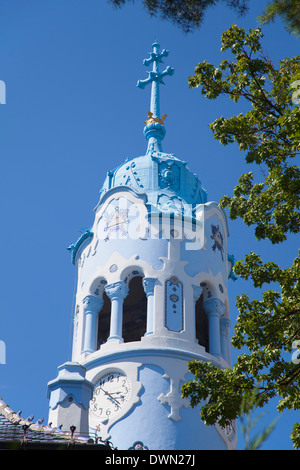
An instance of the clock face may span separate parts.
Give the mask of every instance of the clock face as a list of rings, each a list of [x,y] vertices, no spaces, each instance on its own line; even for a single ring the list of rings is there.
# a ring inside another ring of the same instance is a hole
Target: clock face
[[[106,242],[112,239],[126,239],[134,237],[136,239],[139,234],[133,231],[138,228],[134,226],[133,230],[129,228],[133,220],[137,220],[139,215],[139,211],[136,205],[124,198],[120,197],[120,198],[113,200],[108,206],[97,223],[97,238]]]
[[[98,379],[94,386],[93,396],[90,402],[90,407],[89,411],[90,415],[90,420],[92,427],[96,427],[99,423],[110,419],[121,412],[124,408],[128,401],[131,393],[131,385],[127,376],[121,371],[114,370],[105,373]]]

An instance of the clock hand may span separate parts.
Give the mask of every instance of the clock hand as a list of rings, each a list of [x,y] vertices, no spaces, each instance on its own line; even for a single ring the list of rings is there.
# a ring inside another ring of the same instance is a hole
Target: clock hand
[[[121,224],[118,222],[114,224],[107,225],[107,228],[110,228]]]
[[[127,221],[123,221],[119,222],[116,222],[118,223],[108,225],[107,228],[111,228],[115,226],[122,225],[120,224],[125,224],[126,222]]]
[[[116,405],[120,407],[120,405],[118,401],[109,393],[101,387],[99,388],[103,391],[105,395],[109,396],[110,399],[115,402]]]

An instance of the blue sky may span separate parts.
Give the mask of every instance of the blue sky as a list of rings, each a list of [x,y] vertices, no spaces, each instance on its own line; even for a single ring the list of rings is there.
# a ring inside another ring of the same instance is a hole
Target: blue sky
[[[119,10],[114,9],[104,0],[2,0],[0,6],[0,79],[6,83],[6,104],[0,107],[1,156],[0,161],[1,255],[0,340],[6,343],[6,364],[0,364],[0,396],[16,411],[21,410],[24,417],[34,414],[36,420],[48,416],[47,383],[57,376],[57,367],[70,359],[70,351],[75,282],[75,271],[67,249],[93,221],[93,209],[98,202],[99,192],[107,172],[130,158],[145,154],[146,142],[142,132],[150,100],[150,89],[141,90],[136,87],[137,80],[146,78],[147,68],[141,63],[147,56],[155,39],[171,53],[164,63],[175,68],[175,75],[165,78],[166,86],[161,88],[161,112],[168,115],[165,123],[167,132],[162,149],[188,162],[189,167],[197,174],[208,193],[208,199],[217,201],[225,194],[231,194],[240,174],[251,169],[245,166],[243,156],[234,145],[223,147],[214,139],[208,126],[216,117],[237,114],[247,109],[244,103],[235,104],[223,99],[208,102],[198,90],[189,90],[187,81],[197,63],[206,60],[217,65],[223,57],[220,48],[220,34],[233,23],[247,29],[257,27],[256,19],[265,2],[250,0],[250,12],[243,18],[221,4],[207,11],[204,23],[199,30],[187,35],[170,23],[157,19],[150,19],[138,1]],[[230,221],[229,252],[239,259],[251,250],[261,253],[264,260],[274,259],[286,267],[296,255],[298,244],[295,236],[285,245],[277,247],[255,241],[252,229],[246,229],[240,221]],[[288,34],[279,20],[264,28],[263,48],[276,65],[281,58],[299,55],[299,40]],[[264,449],[291,449],[292,445],[289,436],[296,414],[284,413],[280,417],[275,430],[264,445]],[[238,280],[229,284],[232,326],[236,319],[235,297],[243,292],[256,296],[251,284]],[[275,417],[274,407],[270,407],[265,423],[269,422]],[[243,449],[243,440],[240,435],[237,448]]]

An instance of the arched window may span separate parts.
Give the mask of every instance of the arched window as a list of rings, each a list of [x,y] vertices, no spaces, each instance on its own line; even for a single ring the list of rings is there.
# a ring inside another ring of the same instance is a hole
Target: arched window
[[[109,336],[110,332],[110,328],[111,306],[111,302],[104,290],[103,295],[103,297],[104,303],[98,317],[98,337],[97,345],[98,349],[100,348],[101,344],[104,344],[107,340]]]
[[[140,341],[142,336],[145,334],[147,321],[147,298],[143,286],[141,276],[136,276],[131,279],[128,286],[129,288],[129,292],[123,303],[123,321],[122,336],[125,342]]]
[[[209,332],[208,319],[206,314],[203,308],[203,294],[201,294],[201,295],[197,301],[195,307],[195,313],[196,333],[196,337],[198,341],[199,345],[204,346],[206,351],[209,352]]]

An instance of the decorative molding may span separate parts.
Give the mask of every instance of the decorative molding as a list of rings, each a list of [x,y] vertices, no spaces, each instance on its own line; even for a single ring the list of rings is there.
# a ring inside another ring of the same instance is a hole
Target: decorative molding
[[[142,280],[143,287],[147,297],[153,295],[154,293],[154,289],[155,283],[157,279],[156,278],[144,277]]]
[[[234,255],[232,255],[228,254],[227,256],[229,272],[228,278],[233,279],[231,280],[236,281],[238,279],[234,272],[233,273],[233,268],[235,264],[235,259]]]
[[[182,398],[180,388],[181,384],[186,380],[184,378],[187,370],[186,368],[186,364],[178,364],[178,367],[170,369],[170,365],[162,358],[160,362],[160,366],[166,371],[163,377],[170,382],[170,388],[168,394],[159,394],[158,400],[164,405],[168,405],[170,408],[170,412],[168,418],[176,422],[180,421],[182,418],[180,415],[180,408],[184,407],[187,408],[190,406],[189,400]]]
[[[220,321],[220,327],[221,331],[226,331],[226,334],[229,330],[230,326],[231,323],[229,319],[227,318],[221,318]]]
[[[225,312],[226,308],[225,304],[219,299],[214,297],[208,299],[203,302],[203,307],[205,311],[208,316],[212,314],[218,314],[219,316],[223,316]]]
[[[103,188],[100,193],[100,199],[97,205],[94,209],[94,212],[98,212],[101,209],[105,210],[106,206],[116,197],[113,196],[117,193],[123,193],[124,197],[128,195],[134,197],[134,198],[143,201],[145,205],[148,199],[147,194],[139,192],[134,188],[130,186],[126,185],[121,185],[123,186],[119,186],[108,188],[107,190]],[[114,170],[115,173],[119,168],[119,167]],[[128,162],[125,162],[125,166],[126,164]]]
[[[104,289],[110,300],[123,300],[128,294],[129,293],[129,289],[127,285],[126,285],[124,281],[117,281],[117,282],[110,284],[106,285]]]
[[[109,271],[112,273],[116,272],[118,270],[118,266],[116,264],[112,264],[109,268]]]
[[[177,277],[174,276],[165,282],[165,325],[169,330],[178,332],[183,330],[184,326],[183,325],[183,283],[178,281]]]
[[[75,243],[70,245],[67,249],[71,252],[71,258],[72,264],[76,265],[75,264],[76,257],[79,249],[82,245],[84,241],[88,240],[89,244],[93,236],[93,232],[91,230],[87,229],[79,238]]]
[[[170,162],[161,161],[158,165],[158,169],[159,185],[162,188],[170,188],[176,191],[180,189],[180,169],[178,165],[174,162],[170,163]]]
[[[140,441],[136,441],[128,450],[149,450],[148,447],[143,444],[144,443]]]
[[[139,190],[144,187],[139,178],[137,172],[135,168],[136,167],[136,163],[133,159],[132,161],[128,163],[125,167],[126,171],[127,172],[123,174],[124,184],[130,186],[131,186],[137,190]]]
[[[85,296],[82,302],[83,302],[83,306],[84,312],[85,314],[89,312],[94,313],[98,313],[101,309],[103,305],[104,302],[102,298],[97,296],[92,295],[89,295]]]
[[[52,410],[56,409],[58,405],[67,400],[69,396],[73,396],[73,400],[68,402],[70,406],[75,401],[78,405],[84,409],[88,409],[88,405],[93,386],[85,377],[85,367],[76,362],[67,362],[58,368],[58,374],[57,378],[49,382],[48,385],[47,394],[50,399],[49,405]]]

